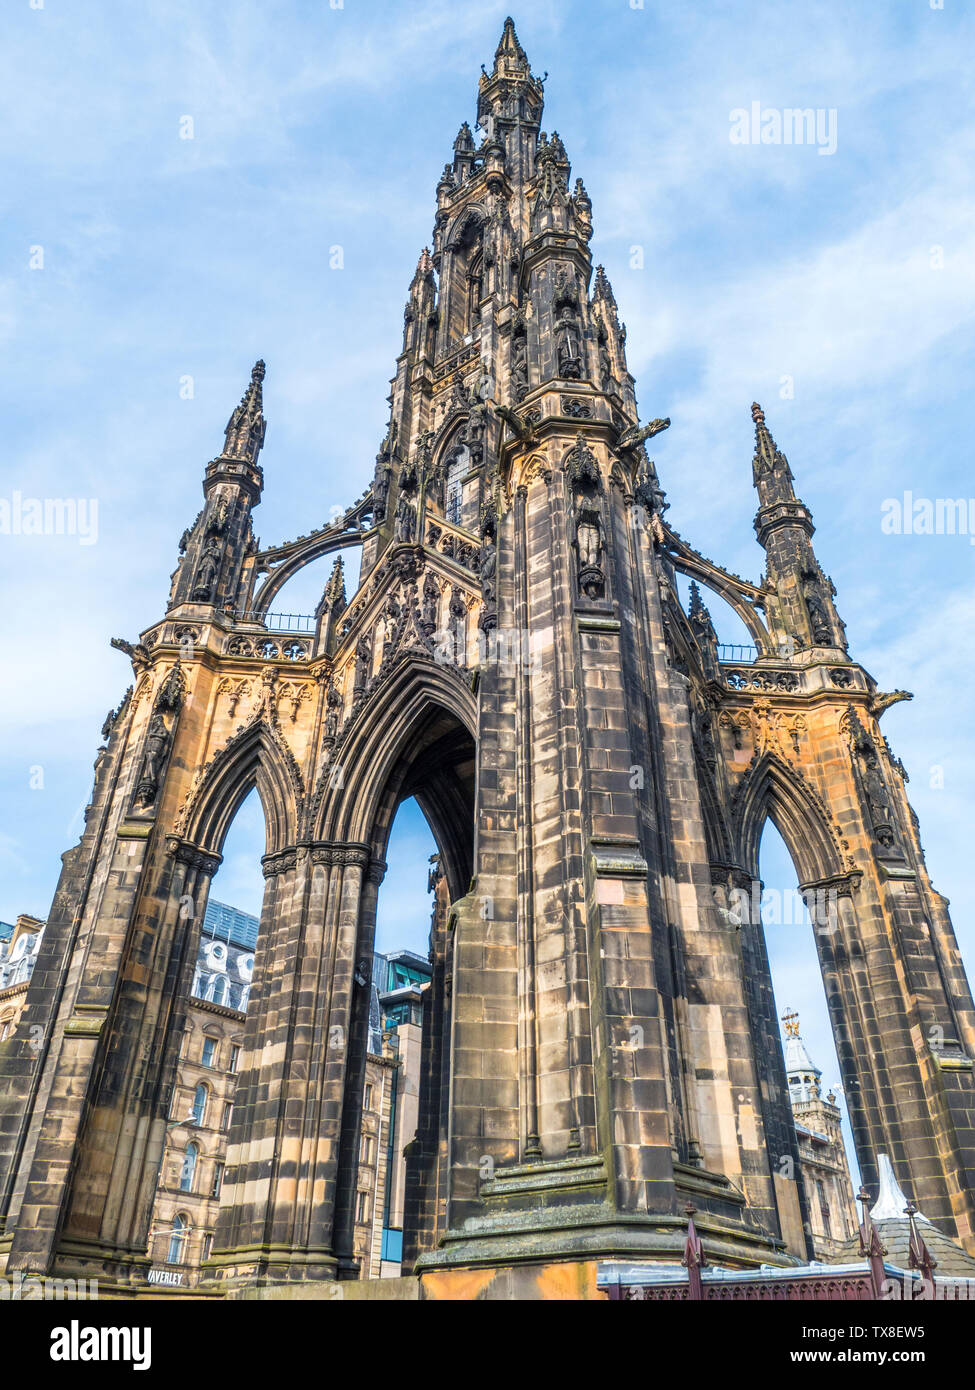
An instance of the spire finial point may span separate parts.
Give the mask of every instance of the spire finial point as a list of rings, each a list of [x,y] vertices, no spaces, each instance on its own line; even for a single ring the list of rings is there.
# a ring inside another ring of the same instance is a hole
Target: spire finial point
[[[224,456],[245,459],[255,464],[263,442],[266,430],[266,423],[263,415],[262,384],[266,370],[264,361],[260,358],[252,369],[249,384],[226,426]]]

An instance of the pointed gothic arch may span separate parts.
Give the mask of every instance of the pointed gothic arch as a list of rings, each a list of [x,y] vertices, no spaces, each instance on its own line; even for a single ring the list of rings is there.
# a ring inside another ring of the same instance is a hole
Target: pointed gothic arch
[[[472,835],[468,849],[463,816],[473,817],[473,782],[462,787],[451,770],[476,742],[477,716],[473,694],[459,671],[426,655],[409,652],[401,655],[381,685],[348,724],[333,760],[342,768],[341,789],[319,788],[312,830],[315,840],[369,845],[373,857],[381,862],[396,808],[401,801],[415,794],[444,857],[452,898],[465,893],[471,874]]]
[[[262,713],[226,744],[209,763],[180,817],[181,837],[203,852],[219,855],[231,824],[249,793],[256,787],[263,808],[267,832],[266,854],[274,854],[295,843],[298,834],[303,796],[301,773],[290,750]]]
[[[767,752],[761,755],[735,796],[734,831],[741,864],[754,880],[759,878],[759,850],[766,820],[771,820],[784,841],[803,884],[817,882],[843,874],[846,870],[837,840],[821,801],[805,779],[778,754]]]

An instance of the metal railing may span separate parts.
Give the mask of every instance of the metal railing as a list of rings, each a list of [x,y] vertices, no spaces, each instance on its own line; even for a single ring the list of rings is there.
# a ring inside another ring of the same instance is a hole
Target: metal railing
[[[314,633],[317,619],[314,615],[269,612],[265,614],[253,611],[245,611],[235,615],[237,621],[259,623],[271,632],[305,634]]]
[[[731,662],[750,663],[756,660],[758,653],[757,647],[753,645],[731,644],[718,643],[717,647],[718,659],[722,662]]]

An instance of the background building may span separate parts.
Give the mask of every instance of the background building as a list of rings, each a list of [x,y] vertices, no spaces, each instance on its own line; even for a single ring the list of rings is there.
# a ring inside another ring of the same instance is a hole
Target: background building
[[[382,1276],[401,1274],[406,1183],[405,1149],[414,1139],[418,1127],[424,992],[428,989],[433,971],[429,960],[405,949],[386,954],[374,954],[373,990],[382,1023],[383,1060],[390,1066],[384,1178],[384,1191],[377,1212],[380,1235],[380,1260],[373,1272]]]
[[[797,1136],[800,1166],[804,1181],[814,1257],[827,1262],[835,1260],[840,1250],[857,1232],[858,1222],[848,1161],[841,1130],[841,1113],[832,1090],[824,1099],[821,1093],[821,1071],[810,1058],[799,1032],[799,1019],[797,1013],[789,1012],[783,1018],[785,1029],[785,1065]]]
[[[187,1287],[200,1282],[200,1267],[212,1250],[259,925],[259,918],[212,899],[205,913],[150,1236],[151,1281],[164,1286]],[[430,977],[430,962],[410,951],[374,955],[370,1023],[356,1196],[354,1249],[363,1279],[401,1274],[405,1162],[403,1150],[416,1131],[420,1064],[421,990]]]
[[[11,1034],[18,1021],[26,1000],[27,988],[34,966],[44,925],[39,919],[21,913],[14,924],[0,922],[0,1042]]]
[[[171,1107],[166,1146],[153,1211],[148,1250],[152,1263],[149,1276],[153,1283],[186,1287],[198,1283],[200,1266],[211,1251],[223,1179],[228,1136],[243,1039],[243,1028],[253,969],[258,919],[220,902],[209,901],[205,914]]]

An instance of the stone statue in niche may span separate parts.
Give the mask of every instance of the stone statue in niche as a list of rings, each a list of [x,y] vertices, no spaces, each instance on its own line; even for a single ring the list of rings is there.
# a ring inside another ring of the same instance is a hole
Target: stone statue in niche
[[[575,311],[571,304],[563,303],[558,311],[555,327],[556,331],[557,359],[559,377],[563,379],[579,379],[582,374],[581,351],[581,337]]]
[[[363,693],[368,682],[371,671],[372,655],[372,636],[368,633],[363,633],[358,642],[356,649],[356,660],[354,676],[353,695],[354,699],[358,699]]]
[[[388,466],[384,466],[380,471],[374,485],[374,515],[376,522],[385,521],[388,496],[390,488],[391,470]]]
[[[482,462],[484,454],[484,446],[483,442],[485,429],[486,405],[475,393],[468,415],[466,431],[466,439],[470,455],[471,463],[476,466]]]
[[[601,334],[599,340],[599,362],[601,385],[603,391],[610,391],[615,384],[612,369],[612,364],[607,341],[605,335]]]
[[[212,535],[207,541],[199,563],[196,579],[192,594],[194,601],[206,602],[211,599],[216,585],[221,555],[220,541]]]
[[[512,341],[511,358],[511,383],[513,395],[516,401],[521,401],[529,391],[527,338],[524,331],[516,332]]]
[[[401,614],[401,606],[395,597],[391,597],[387,603],[384,612],[384,647],[389,645],[394,637]]]
[[[815,643],[821,646],[830,646],[834,644],[834,636],[830,619],[824,602],[812,577],[807,575],[804,580],[802,590],[803,597],[809,617]]]
[[[578,557],[580,593],[591,600],[602,598],[605,591],[605,580],[602,568],[602,539],[600,517],[595,507],[583,505],[577,514],[575,543]]]
[[[600,565],[602,548],[599,519],[595,512],[587,509],[580,513],[577,523],[576,538],[580,564],[582,568],[594,567]]]
[[[397,508],[394,524],[394,533],[393,538],[395,543],[412,543],[415,536],[415,523],[416,517],[415,510],[409,498],[401,494]]]
[[[460,589],[454,585],[448,605],[448,627],[451,637],[453,657],[458,666],[466,665],[467,636],[467,605]]]
[[[891,799],[877,748],[861,723],[855,709],[850,706],[845,717],[845,723],[850,735],[854,766],[867,805],[873,836],[883,850],[895,850],[896,844],[895,824]]]
[[[482,538],[482,546],[479,559],[478,570],[481,582],[482,600],[482,610],[479,625],[485,631],[497,626],[497,599],[496,578],[497,556],[496,538],[493,526],[485,528]]]
[[[328,690],[325,726],[325,741],[330,744],[334,742],[338,731],[339,712],[342,704],[342,695],[333,684]]]
[[[147,734],[146,750],[137,792],[137,802],[144,810],[154,804],[158,793],[160,779],[172,742],[172,737],[161,712],[158,708],[150,718]]]
[[[428,573],[423,587],[422,622],[428,634],[436,630],[440,594],[438,585],[432,574]]]
[[[875,750],[873,756],[868,758],[863,774],[863,783],[867,796],[874,833],[879,843],[885,848],[893,848],[894,836],[892,824],[890,798]]]
[[[222,535],[226,529],[229,513],[229,504],[225,497],[219,503],[214,511],[207,528],[207,536],[213,536]]]

